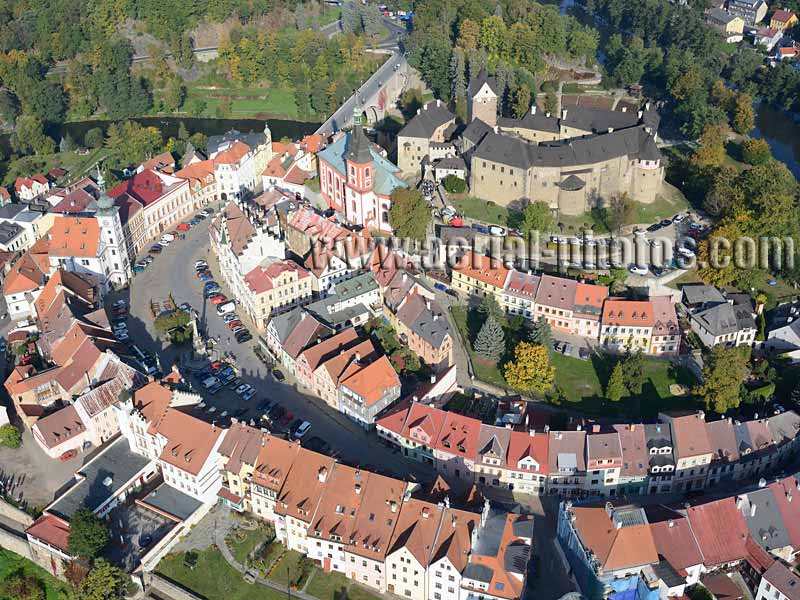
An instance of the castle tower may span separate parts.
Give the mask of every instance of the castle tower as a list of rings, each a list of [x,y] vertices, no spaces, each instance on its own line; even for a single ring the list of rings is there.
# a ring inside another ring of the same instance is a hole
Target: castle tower
[[[98,175],[97,182],[100,189],[100,195],[95,202],[96,208],[94,216],[98,222],[103,250],[101,258],[107,273],[107,282],[115,286],[123,286],[131,277],[131,257],[132,249],[127,246],[118,208],[113,199],[106,193],[104,179],[98,168]]]
[[[468,85],[467,93],[468,101],[468,121],[470,122],[477,118],[483,121],[492,127],[497,125],[498,87],[494,78],[488,76],[485,67],[482,67],[476,78],[471,79]]]

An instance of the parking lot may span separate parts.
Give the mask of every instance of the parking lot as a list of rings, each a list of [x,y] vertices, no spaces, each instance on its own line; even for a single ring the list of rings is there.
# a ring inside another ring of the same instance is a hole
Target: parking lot
[[[272,373],[272,365],[261,360],[255,351],[258,339],[257,331],[240,310],[238,314],[243,324],[253,335],[253,339],[239,344],[210,300],[204,297],[204,283],[197,278],[194,264],[201,259],[207,261],[214,280],[226,296],[233,297],[218,276],[219,270],[209,244],[208,219],[186,232],[186,239],[176,239],[159,253],[144,270],[135,275],[129,294],[121,294],[122,298],[130,302],[130,311],[127,321],[132,342],[146,352],[152,352],[158,356],[161,370],[166,372],[176,363],[192,388],[203,397],[203,413],[207,420],[221,422],[238,415],[238,419],[283,431],[296,419],[308,420],[312,425],[302,442],[319,450],[329,450],[347,462],[402,477],[410,476],[426,480],[432,478],[432,474],[417,463],[404,458],[378,441],[374,433],[368,433],[317,398],[307,393],[288,377],[279,382]],[[154,326],[150,302],[167,299],[171,295],[177,307],[186,302],[197,314],[199,328],[208,339],[218,340],[217,346],[205,360],[195,360],[189,346],[176,346],[161,338]],[[231,390],[232,380],[213,394],[202,384],[199,376],[214,360],[227,361],[235,370],[237,383]],[[263,421],[265,402],[279,403],[286,412],[276,420]],[[252,386],[256,391],[249,400],[244,400],[234,389],[243,383]]]

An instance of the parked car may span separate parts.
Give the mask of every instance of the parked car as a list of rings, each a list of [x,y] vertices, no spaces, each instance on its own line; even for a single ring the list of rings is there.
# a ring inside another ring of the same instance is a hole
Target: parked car
[[[672,219],[672,223],[676,224],[680,223],[684,220],[685,216],[680,214],[675,214]]]
[[[207,261],[203,260],[199,260],[195,262],[195,268],[199,270],[199,269],[204,268],[208,268],[208,264]]]
[[[293,437],[296,439],[301,439],[307,434],[311,427],[311,423],[308,421],[304,421],[294,430]]]
[[[661,223],[656,223],[647,227],[646,231],[652,233],[660,230],[662,227]]]
[[[277,381],[283,381],[285,378],[284,374],[279,370],[279,369],[275,368],[271,371],[273,376]]]
[[[191,226],[189,223],[182,223],[177,226],[177,230],[180,231],[186,231],[190,230]]]
[[[155,244],[150,247],[149,252],[153,254],[158,254],[162,252],[163,248],[163,246],[159,244]]]
[[[201,281],[208,281],[212,280],[213,276],[210,271],[207,271],[201,275],[200,278]]]
[[[660,225],[663,227],[661,228],[667,227],[672,224],[672,221],[669,219],[663,219],[660,223]]]
[[[629,272],[637,275],[644,276],[648,275],[649,271],[646,267],[642,267],[635,264],[629,265]]]
[[[256,394],[256,390],[251,388],[251,389],[246,392],[242,394],[242,398],[244,401],[248,401]]]
[[[480,233],[488,234],[489,233],[489,229],[484,225],[475,223],[477,224],[472,224],[471,228],[476,231]]]
[[[236,393],[240,395],[247,391],[251,389],[251,386],[248,384],[242,384],[237,387],[235,391],[236,391]]]
[[[252,335],[247,331],[243,331],[236,335],[236,339],[237,343],[244,343],[248,341],[252,340]]]
[[[224,303],[217,305],[216,310],[218,315],[222,316],[223,314],[234,312],[236,308],[235,302],[229,301]]]
[[[501,237],[506,235],[506,229],[503,227],[495,225],[489,225],[488,230],[489,234],[493,236],[497,236]]]
[[[216,295],[211,297],[211,300],[212,304],[217,305],[223,303],[227,301],[227,297],[222,294],[218,294]]]
[[[447,286],[442,283],[438,283],[438,282],[434,284],[434,288],[439,290],[443,292],[447,292],[448,289]]]
[[[77,455],[77,450],[74,449],[66,451],[59,456],[59,461],[64,462],[66,462],[76,457]]]

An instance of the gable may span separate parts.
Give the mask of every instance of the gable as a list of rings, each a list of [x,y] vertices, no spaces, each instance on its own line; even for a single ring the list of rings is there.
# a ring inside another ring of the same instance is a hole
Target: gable
[[[538,462],[534,458],[530,456],[525,456],[527,457],[522,458],[518,461],[517,466],[521,468],[525,468],[527,470],[539,470],[540,466]]]
[[[489,85],[488,82],[484,82],[480,88],[474,95],[475,98],[484,99],[495,98],[496,96]]]

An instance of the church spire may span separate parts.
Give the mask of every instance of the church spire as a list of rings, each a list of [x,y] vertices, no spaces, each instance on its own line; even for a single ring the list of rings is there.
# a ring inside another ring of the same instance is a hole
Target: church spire
[[[353,123],[353,128],[350,137],[346,157],[348,161],[358,164],[365,164],[372,161],[370,146],[371,145],[364,132],[361,122],[361,117],[362,111],[360,106],[357,102],[354,106]]]

